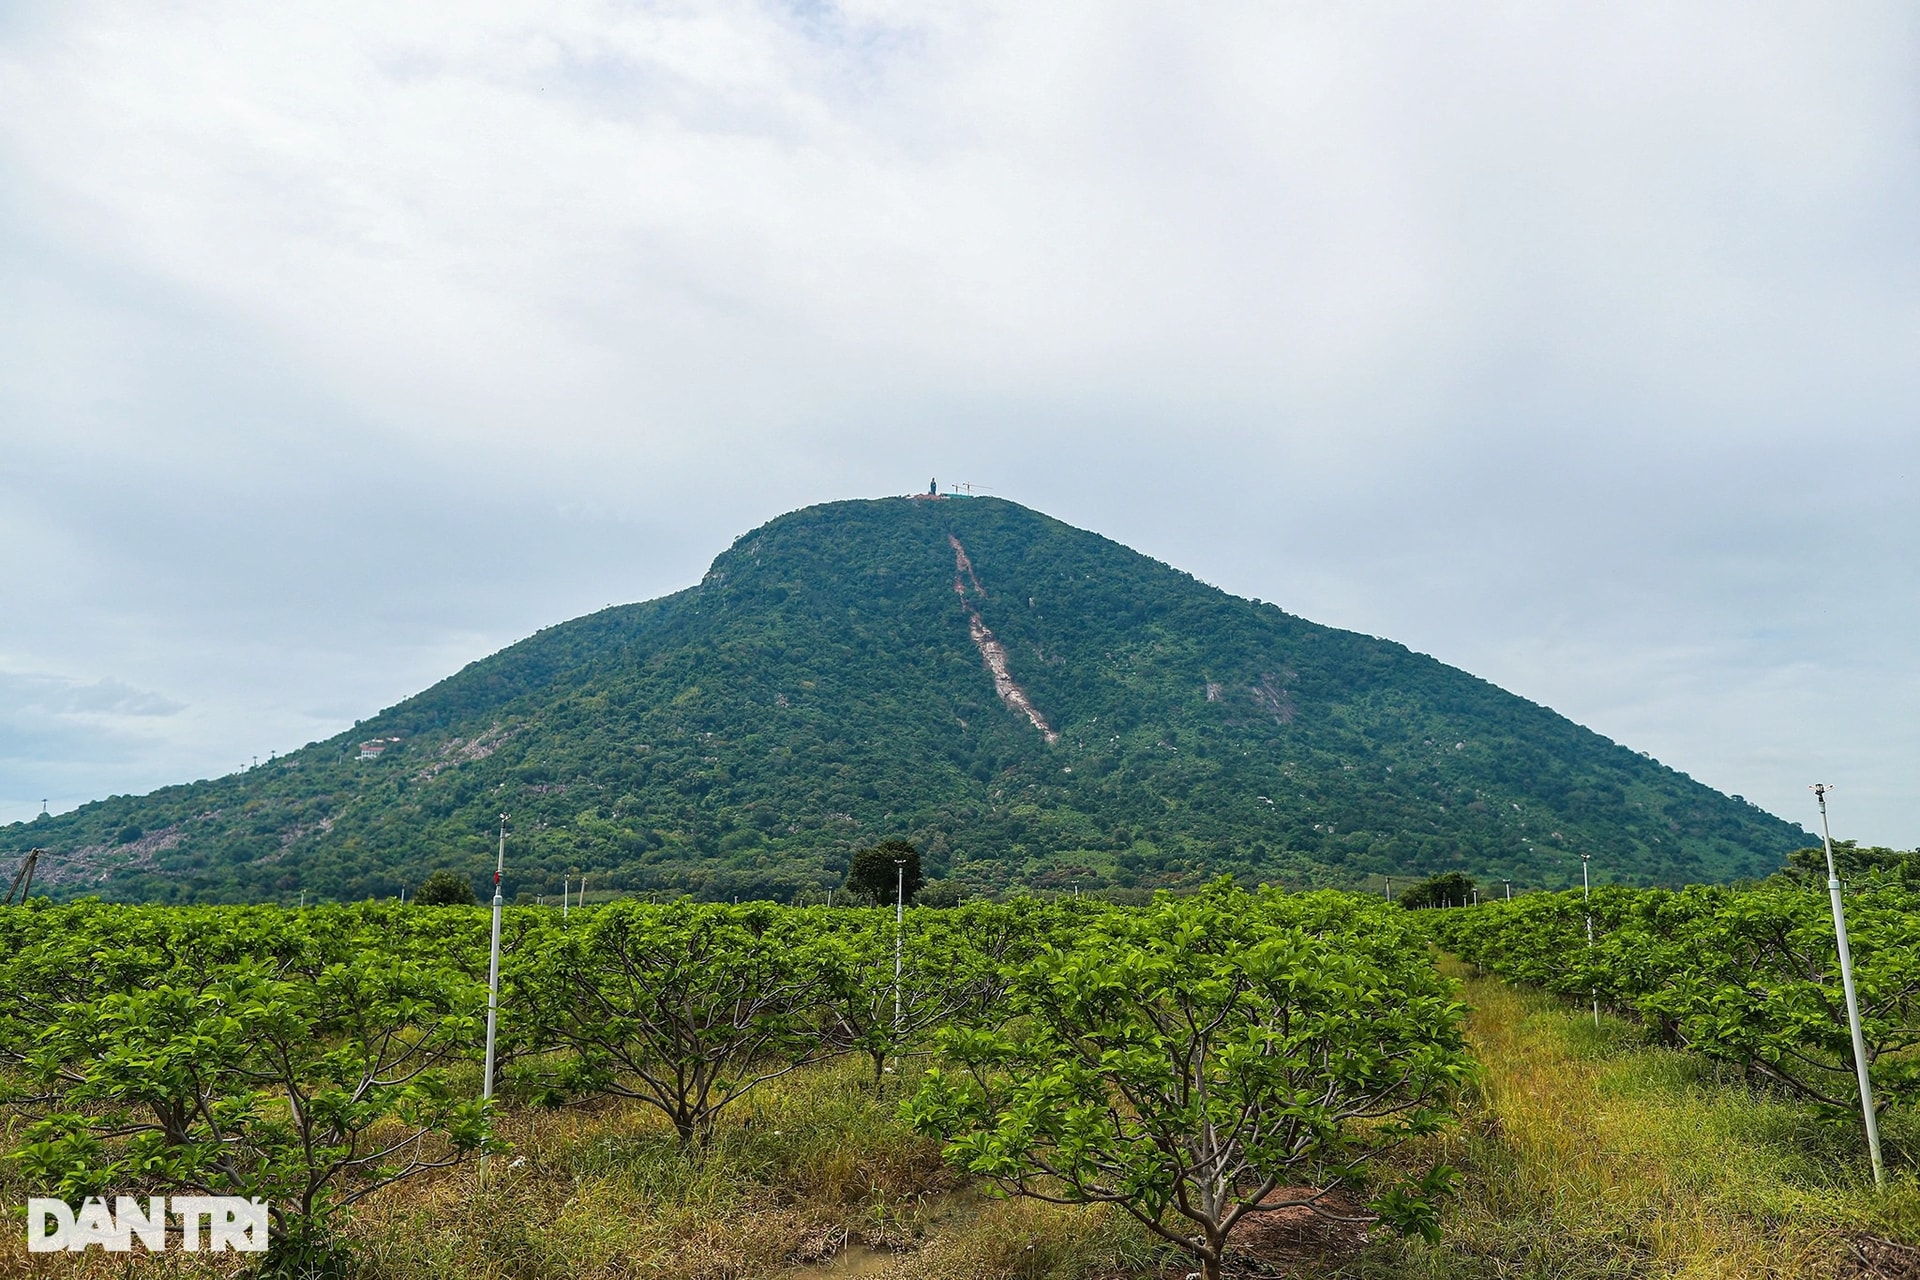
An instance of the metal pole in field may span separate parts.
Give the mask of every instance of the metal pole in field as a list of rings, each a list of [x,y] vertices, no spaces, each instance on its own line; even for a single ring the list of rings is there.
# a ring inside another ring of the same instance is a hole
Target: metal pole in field
[[[1842,902],[1842,884],[1837,872],[1828,825],[1825,794],[1834,788],[1828,784],[1813,784],[1822,820],[1824,850],[1829,874],[1828,886],[1852,1044],[1871,1165],[1876,1189],[1885,1187],[1885,1175],[1856,990],[1851,968],[1850,952]]]
[[[502,878],[508,814],[500,815],[500,831],[496,870],[493,880],[492,917],[488,999],[482,1097],[483,1101],[490,1099],[493,1091],[494,1077],[503,901]]]
[[[905,859],[895,859],[897,870],[896,932],[894,999],[894,1032],[897,1045],[902,1017],[901,987],[902,983],[902,952],[904,921],[904,873]]]
[[[1590,854],[1582,853],[1583,895],[1583,905],[1590,901],[1590,886],[1588,868]],[[1586,909],[1585,927],[1587,946],[1590,953],[1593,946],[1593,925],[1590,909]],[[1600,1026],[1599,1007],[1596,988],[1593,994],[1593,1021],[1596,1029]]]
[[[1503,880],[1503,884],[1505,889],[1505,899],[1509,901],[1512,899],[1511,880]]]
[[[571,900],[571,872],[563,878],[563,894],[562,898],[563,914],[563,921],[567,919],[568,912]]]

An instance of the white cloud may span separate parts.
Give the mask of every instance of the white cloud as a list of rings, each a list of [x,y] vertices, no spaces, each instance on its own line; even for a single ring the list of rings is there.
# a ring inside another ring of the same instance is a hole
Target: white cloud
[[[136,689],[116,680],[104,679],[85,684],[56,675],[0,671],[0,717],[95,717],[111,719],[170,716],[183,709],[181,704],[151,692]]]
[[[0,626],[0,644],[29,664],[176,691],[206,735],[181,742],[176,774],[329,724],[565,613],[679,586],[738,531],[802,501],[915,487],[929,471],[978,481],[1311,617],[1392,635],[1546,702],[1712,782],[1800,818],[1799,773],[1826,759],[1858,781],[1872,838],[1920,844],[1920,811],[1894,780],[1911,773],[1916,690],[1902,673],[1920,528],[1910,502],[1920,330],[1914,13],[1900,5],[1210,6],[605,5],[585,3],[411,12],[378,5],[93,5],[12,17],[0,33],[1,422],[2,569],[33,608]]]

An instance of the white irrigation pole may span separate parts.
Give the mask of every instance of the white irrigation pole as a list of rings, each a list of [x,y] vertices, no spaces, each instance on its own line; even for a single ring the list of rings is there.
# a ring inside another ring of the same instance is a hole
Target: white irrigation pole
[[[1582,853],[1583,893],[1583,906],[1590,900],[1590,886],[1588,870],[1590,854]],[[1593,925],[1590,908],[1586,908],[1585,925],[1587,947],[1590,953],[1593,946]],[[1600,1026],[1599,1007],[1596,987],[1593,993],[1593,1021],[1596,1029]]]
[[[896,937],[894,997],[894,1033],[897,1049],[902,1017],[902,952],[904,921],[904,875],[905,859],[895,859],[897,870]]]
[[[492,1097],[494,1077],[503,901],[502,878],[508,814],[500,815],[500,835],[493,894],[488,1001],[482,1099],[486,1101]]]
[[[1828,784],[1812,784],[1818,803],[1822,821],[1824,850],[1829,874],[1828,885],[1842,979],[1871,1166],[1876,1188],[1884,1188],[1885,1178],[1876,1114],[1873,1102],[1865,1047],[1851,962],[1842,901],[1842,884],[1837,872],[1828,825],[1825,794],[1835,788]]]

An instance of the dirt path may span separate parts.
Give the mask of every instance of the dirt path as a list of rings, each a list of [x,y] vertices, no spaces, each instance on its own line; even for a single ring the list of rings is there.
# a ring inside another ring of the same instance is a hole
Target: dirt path
[[[970,635],[993,680],[996,692],[1006,706],[1025,716],[1050,745],[1060,738],[1026,693],[1011,677],[1007,651],[986,625],[969,597],[968,583],[976,596],[983,598],[987,595],[980,585],[964,547],[954,535],[948,535],[956,556],[955,590],[968,614]]]

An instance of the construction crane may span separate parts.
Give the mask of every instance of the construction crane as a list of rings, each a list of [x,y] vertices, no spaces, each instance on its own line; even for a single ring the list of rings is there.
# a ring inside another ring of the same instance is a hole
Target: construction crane
[[[14,877],[4,900],[0,900],[0,905],[13,905],[16,891],[18,892],[20,905],[25,905],[31,885],[33,874],[42,850],[36,847],[29,850]]]
[[[989,487],[965,482],[950,484],[949,488],[953,495],[970,497],[975,496],[976,492],[993,492]]]

